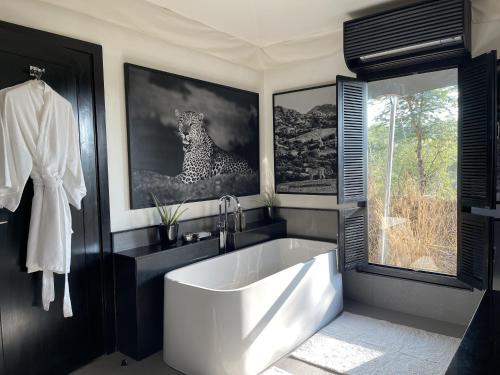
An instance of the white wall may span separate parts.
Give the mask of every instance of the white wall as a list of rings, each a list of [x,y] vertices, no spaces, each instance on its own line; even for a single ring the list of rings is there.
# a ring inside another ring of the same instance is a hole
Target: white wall
[[[191,50],[180,48],[126,29],[111,25],[86,16],[32,0],[0,0],[0,20],[6,21],[87,41],[102,45],[103,49],[106,115],[110,200],[111,230],[115,231],[155,224],[159,221],[154,209],[130,210],[129,201],[126,120],[123,63],[126,62],[257,92],[261,91],[263,73],[243,67]],[[217,213],[216,201],[189,203],[189,209],[183,218],[192,218]],[[259,206],[249,196],[241,199],[244,208]]]

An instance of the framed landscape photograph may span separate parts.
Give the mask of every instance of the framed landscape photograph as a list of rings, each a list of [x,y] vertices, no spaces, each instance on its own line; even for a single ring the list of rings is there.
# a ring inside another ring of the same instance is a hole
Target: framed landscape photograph
[[[336,84],[321,86],[273,94],[274,162],[275,192],[281,194],[337,195],[337,122],[336,99]]]
[[[259,95],[255,93],[134,65],[125,64],[125,75],[130,187],[131,209],[152,207],[151,193],[155,194],[163,204],[173,204],[185,201],[198,201],[218,198],[224,194],[230,194],[238,196],[255,195],[260,193],[259,161]]]

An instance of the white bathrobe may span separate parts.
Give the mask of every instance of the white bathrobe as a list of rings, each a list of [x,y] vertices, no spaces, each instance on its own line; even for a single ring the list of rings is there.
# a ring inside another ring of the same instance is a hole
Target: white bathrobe
[[[82,198],[87,195],[81,166],[78,127],[74,117],[71,104],[43,82],[34,80],[0,91],[0,118],[2,129],[0,133],[0,194],[0,207],[15,211],[19,204],[26,183],[29,176],[33,179],[34,188],[26,264],[29,273],[43,271],[42,296],[44,309],[48,311],[50,303],[54,300],[54,284],[53,273],[65,274],[65,283],[63,313],[66,318],[72,315],[68,281],[71,259],[71,215],[69,203],[80,210]]]

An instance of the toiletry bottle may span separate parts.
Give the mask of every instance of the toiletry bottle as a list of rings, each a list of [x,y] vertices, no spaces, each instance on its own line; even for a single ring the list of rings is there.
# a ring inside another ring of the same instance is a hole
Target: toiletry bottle
[[[246,226],[246,217],[244,212],[241,207],[239,210],[240,212],[240,231],[241,231],[245,230]]]

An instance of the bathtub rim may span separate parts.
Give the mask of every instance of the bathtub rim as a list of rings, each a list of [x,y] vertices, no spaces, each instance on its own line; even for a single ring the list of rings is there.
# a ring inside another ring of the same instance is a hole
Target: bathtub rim
[[[184,286],[203,290],[212,292],[223,293],[229,293],[240,292],[250,288],[261,282],[268,279],[277,274],[295,268],[303,267],[307,264],[313,262],[315,258],[326,254],[335,253],[337,273],[340,273],[338,265],[339,260],[338,257],[338,244],[334,242],[291,237],[280,238],[271,240],[252,245],[210,258],[167,272],[164,276],[164,282],[175,283]],[[302,262],[297,263],[289,267],[283,269],[277,272],[262,278],[244,286],[238,288],[228,289],[217,289],[191,284],[173,279],[167,275],[182,269],[192,267],[215,259],[221,257],[228,256],[240,251],[248,251],[250,248],[264,244],[279,241],[284,239],[297,240],[326,244],[335,246],[331,250],[321,253]]]

